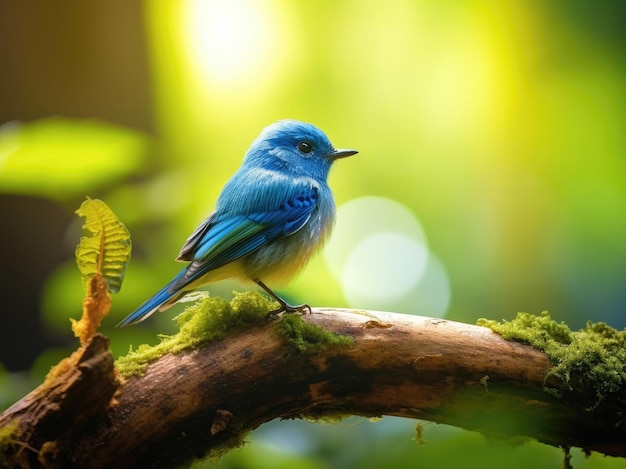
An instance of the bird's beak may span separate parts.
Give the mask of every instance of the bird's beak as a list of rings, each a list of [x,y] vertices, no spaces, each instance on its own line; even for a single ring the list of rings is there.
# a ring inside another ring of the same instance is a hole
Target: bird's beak
[[[347,149],[336,149],[330,154],[326,156],[331,160],[334,160],[351,156],[357,154],[358,152],[357,150]]]

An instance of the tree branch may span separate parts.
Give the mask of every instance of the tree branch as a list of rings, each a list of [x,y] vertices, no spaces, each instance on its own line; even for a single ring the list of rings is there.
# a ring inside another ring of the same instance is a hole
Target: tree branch
[[[116,378],[107,339],[97,334],[81,353],[76,365],[57,378],[61,381],[33,392],[0,415],[0,427],[8,428],[18,419],[12,438],[0,442],[0,457],[20,467],[149,467],[167,467],[208,453],[217,454],[239,444],[247,432],[274,418],[333,417],[352,414],[366,416],[390,415],[422,419],[508,436],[528,436],[553,446],[576,446],[614,456],[626,456],[626,435],[622,425],[545,391],[544,384],[558,388],[562,383],[549,373],[553,366],[543,353],[528,346],[505,340],[487,328],[438,319],[379,312],[360,312],[332,309],[315,309],[302,320],[353,339],[353,344],[309,348],[306,352],[298,351],[277,331],[276,322],[259,322],[232,332],[223,340],[210,342],[193,351],[165,355],[149,365],[145,375],[128,377],[122,385]]]

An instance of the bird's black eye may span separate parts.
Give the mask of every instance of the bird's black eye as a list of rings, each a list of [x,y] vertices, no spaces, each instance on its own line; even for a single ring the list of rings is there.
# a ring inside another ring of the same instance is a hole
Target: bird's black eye
[[[311,152],[312,151],[312,147],[310,143],[305,141],[301,141],[303,142],[298,143],[297,147],[299,151],[305,154],[307,154]]]

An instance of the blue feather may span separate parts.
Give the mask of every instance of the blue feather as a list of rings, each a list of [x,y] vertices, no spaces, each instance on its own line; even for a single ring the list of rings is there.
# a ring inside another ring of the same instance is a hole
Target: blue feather
[[[154,295],[146,301],[133,312],[116,325],[120,327],[138,323],[142,321],[151,315],[156,311],[164,304],[174,299],[179,294],[178,290],[171,288],[186,271],[184,268],[176,277]]]

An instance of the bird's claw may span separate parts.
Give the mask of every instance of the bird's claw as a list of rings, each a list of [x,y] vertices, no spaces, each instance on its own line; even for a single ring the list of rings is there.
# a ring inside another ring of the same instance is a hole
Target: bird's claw
[[[303,304],[295,306],[290,305],[286,303],[281,303],[280,307],[267,313],[266,317],[266,321],[270,321],[277,320],[283,313],[292,314],[300,314],[302,315],[307,314],[311,314],[312,311],[310,306],[307,304]]]

